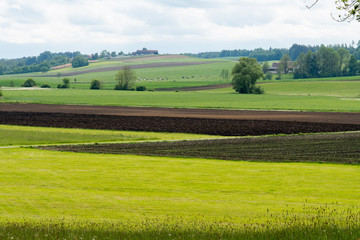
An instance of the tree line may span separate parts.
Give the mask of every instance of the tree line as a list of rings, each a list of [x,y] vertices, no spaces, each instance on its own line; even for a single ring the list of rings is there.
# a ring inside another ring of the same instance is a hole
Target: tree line
[[[50,71],[51,67],[66,64],[71,62],[71,59],[81,55],[81,53],[77,51],[77,52],[53,53],[49,51],[45,51],[38,56],[27,57],[12,59],[0,59],[0,75],[7,74],[29,73],[32,72],[45,72]]]
[[[196,54],[183,54],[185,55],[194,57],[205,58],[209,58],[230,57],[244,57],[255,58],[259,61],[264,61],[279,60],[283,55],[288,53],[289,50],[285,48],[270,48],[266,50],[262,48],[258,48],[253,50],[241,49],[227,50],[223,50],[220,52],[203,52]]]
[[[184,55],[203,58],[209,58],[232,57],[244,57],[255,58],[257,61],[262,62],[267,61],[280,60],[284,55],[288,54],[292,61],[296,60],[300,55],[302,53],[306,54],[308,51],[315,52],[319,51],[322,45],[316,45],[314,46],[297,44],[293,44],[290,48],[268,48],[270,49],[257,48],[253,50],[241,49],[227,50],[223,50],[219,52],[203,52],[195,54],[184,54]],[[343,48],[347,50],[358,60],[360,60],[360,39],[356,45],[354,41],[351,45],[345,44],[338,44],[326,46],[329,48],[333,48],[334,50],[338,50],[339,48]]]
[[[300,53],[295,62],[294,71],[294,78],[310,78],[325,77],[348,76],[353,76],[357,74],[360,70],[360,66],[355,55],[351,54],[350,51],[344,48],[339,48],[336,50],[333,48],[322,46],[317,52],[313,52],[309,50],[307,53]]]
[[[16,74],[36,72],[47,72],[53,67],[71,63],[74,68],[79,67],[86,66],[89,64],[88,60],[97,60],[103,58],[109,58],[114,57],[125,54],[121,51],[117,53],[115,51],[111,52],[104,50],[99,53],[88,55],[81,54],[79,51],[73,52],[67,52],[53,53],[49,51],[46,51],[37,56],[26,57],[13,59],[0,59],[0,75],[9,74]]]

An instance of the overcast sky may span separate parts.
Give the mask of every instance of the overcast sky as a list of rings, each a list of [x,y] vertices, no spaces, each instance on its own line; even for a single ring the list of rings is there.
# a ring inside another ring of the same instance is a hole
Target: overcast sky
[[[307,9],[305,5],[311,5],[313,1],[293,0],[138,0],[0,0],[0,58],[10,58],[36,55],[47,50],[54,52],[77,51],[90,54],[104,50],[130,52],[145,47],[149,49],[157,49],[161,53],[183,53],[188,52],[195,53],[203,51],[219,51],[223,49],[247,49],[277,47],[289,47],[294,43],[310,45],[321,44],[351,43],[360,40],[360,23],[355,21],[351,22],[337,22],[332,19],[331,14],[338,15],[335,5],[335,0],[321,0],[312,9]]]

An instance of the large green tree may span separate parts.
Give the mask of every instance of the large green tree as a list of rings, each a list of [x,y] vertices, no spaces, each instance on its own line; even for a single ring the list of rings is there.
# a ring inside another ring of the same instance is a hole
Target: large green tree
[[[341,75],[340,56],[333,48],[326,47],[322,45],[318,52],[320,68],[321,69],[320,76],[323,77],[332,77]]]
[[[136,75],[134,71],[132,70],[130,66],[124,66],[122,70],[118,71],[118,72],[115,77],[118,82],[119,83],[115,86],[115,90],[129,90],[133,88],[134,83],[136,79]]]
[[[339,53],[340,61],[341,73],[344,75],[348,74],[347,73],[348,66],[350,59],[351,54],[350,54],[349,50],[346,49],[342,47],[338,49],[337,50],[338,55]]]
[[[289,67],[289,64],[291,60],[290,56],[287,54],[285,54],[280,60],[278,68],[284,73],[288,73],[290,65]]]
[[[239,61],[234,67],[232,71],[233,77],[232,81],[232,85],[236,92],[240,93],[251,94],[259,94],[263,93],[263,90],[259,87],[255,86],[257,80],[263,77],[263,73],[262,69],[260,65],[255,58],[250,58],[244,57],[239,59]]]

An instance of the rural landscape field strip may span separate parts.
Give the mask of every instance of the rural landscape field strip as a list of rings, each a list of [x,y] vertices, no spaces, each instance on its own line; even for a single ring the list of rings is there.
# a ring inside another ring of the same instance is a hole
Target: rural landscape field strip
[[[260,95],[236,94],[230,89],[226,92],[199,91],[195,92],[141,91],[96,91],[88,89],[56,89],[49,89],[47,90],[34,88],[20,89],[15,88],[12,90],[4,90],[2,99],[0,99],[0,103],[24,103],[47,104],[70,105],[81,105],[116,106],[178,108],[206,109],[257,110],[267,110],[325,112],[347,112],[360,113],[360,106],[358,98],[354,97],[340,97],[318,96],[277,95],[265,94]],[[178,87],[186,86],[186,84],[182,83]],[[155,89],[161,85],[153,85]],[[166,84],[168,88],[172,84]],[[202,85],[209,85],[208,81],[207,83]],[[111,78],[115,77],[112,74]]]
[[[16,103],[0,103],[0,112],[20,112],[43,113],[68,113],[101,115],[124,116],[170,117],[220,119],[247,120],[261,120],[284,121],[312,122],[323,123],[358,124],[360,124],[360,113],[354,112],[316,112],[294,111],[282,111],[260,110],[237,110],[215,109],[185,108],[142,107],[105,106],[93,105],[70,105],[48,104]]]
[[[109,154],[131,154],[155,156],[203,158],[215,159],[256,161],[267,162],[317,162],[340,163],[360,164],[360,132],[354,133],[325,134],[307,135],[281,136],[254,138],[242,138],[203,140],[151,143],[110,144],[91,145],[59,146],[39,147],[42,149],[63,151],[96,153]]]
[[[115,131],[103,130],[81,129],[75,129],[36,127],[32,127],[8,125],[0,125],[0,148],[7,148],[16,146],[37,145],[62,144],[76,143],[78,144],[106,142],[121,142],[144,141],[171,141],[178,140],[201,139],[205,139],[218,138],[218,136],[214,136],[194,134],[172,133],[164,133],[129,131]]]
[[[360,130],[360,124],[317,123],[309,122],[285,121],[255,120],[219,119],[203,118],[160,117],[134,116],[119,116],[86,114],[54,113],[18,112],[8,112],[0,111],[0,124],[5,124],[29,126],[72,128],[99,129],[137,131],[166,132],[192,133],[199,134],[230,136],[263,135],[274,134],[316,133],[317,132],[332,132],[353,131]]]

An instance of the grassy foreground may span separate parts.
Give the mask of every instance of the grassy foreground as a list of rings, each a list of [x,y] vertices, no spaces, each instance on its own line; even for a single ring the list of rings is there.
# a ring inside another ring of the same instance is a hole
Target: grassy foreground
[[[19,239],[102,239],[229,239],[305,239],[358,239],[360,226],[358,205],[360,181],[360,166],[322,164],[237,162],[188,158],[189,159],[176,158],[68,153],[16,148],[17,149],[0,149],[0,189],[1,237]]]
[[[4,221],[0,222],[0,237],[3,239],[47,239],[51,240],[66,239],[109,239],[114,240],[119,239],[191,239],[195,240],[202,239],[252,239],[256,240],[283,239],[289,239],[294,240],[299,239],[312,239],[316,240],[320,239],[357,240],[360,235],[360,231],[359,224],[360,216],[359,212],[337,212],[336,209],[331,209],[327,207],[321,207],[314,209],[318,212],[313,216],[309,217],[303,217],[293,213],[291,211],[278,216],[272,220],[262,223],[249,222],[241,224],[228,221],[232,219],[225,219],[213,222],[184,221],[178,218],[170,218],[163,220],[150,220],[146,219],[140,222],[104,222],[63,220],[50,220],[44,221],[34,220]]]

